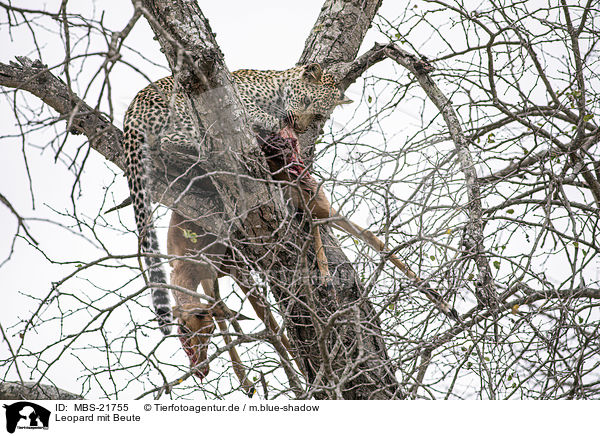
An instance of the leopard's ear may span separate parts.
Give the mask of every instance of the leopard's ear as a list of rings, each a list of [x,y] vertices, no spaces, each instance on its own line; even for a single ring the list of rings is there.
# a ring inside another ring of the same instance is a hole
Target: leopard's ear
[[[336,106],[339,105],[341,105],[353,103],[353,100],[350,99],[343,94],[342,94],[340,99],[336,101]]]
[[[303,80],[312,83],[319,83],[321,80],[323,72],[321,66],[317,63],[313,63],[305,66],[303,74]]]
[[[240,313],[235,311],[228,308],[224,311],[222,307],[219,306],[212,308],[212,313],[216,319],[237,319],[238,321],[247,320],[252,320],[252,318],[246,316]]]

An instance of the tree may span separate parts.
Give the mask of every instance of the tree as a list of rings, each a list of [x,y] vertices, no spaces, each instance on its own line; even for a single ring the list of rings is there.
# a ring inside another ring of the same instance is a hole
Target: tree
[[[335,293],[319,285],[310,235],[311,221],[290,213],[272,185],[261,152],[240,115],[243,111],[216,40],[196,3],[165,1],[136,1],[130,20],[118,32],[104,26],[104,20],[69,13],[70,3],[62,2],[58,12],[37,11],[4,4],[7,32],[27,24],[35,37],[43,22],[60,29],[65,49],[58,74],[37,61],[19,58],[20,64],[0,64],[0,76],[25,144],[38,127],[55,129],[56,159],[67,161],[76,175],[68,217],[106,253],[92,261],[70,257],[63,277],[46,296],[28,291],[37,306],[30,317],[2,330],[10,355],[1,361],[5,374],[21,377],[24,365],[38,381],[52,382],[53,366],[71,352],[82,364],[81,394],[98,389],[108,398],[128,391],[128,383],[144,374],[144,393],[219,396],[236,387],[235,381],[220,387],[227,365],[210,383],[200,386],[189,379],[179,386],[181,371],[171,361],[177,345],[171,337],[161,340],[140,297],[147,289],[139,277],[132,285],[114,287],[96,278],[84,292],[74,292],[70,282],[94,269],[135,269],[137,254],[117,255],[96,229],[112,225],[101,214],[85,218],[77,211],[86,161],[95,151],[123,169],[119,129],[113,125],[111,85],[121,64],[143,72],[127,59],[127,40],[138,19],[147,19],[177,80],[184,88],[203,125],[211,125],[209,159],[185,175],[164,156],[155,156],[153,199],[197,218],[246,256],[245,268],[277,308],[301,360],[306,379],[284,360],[285,380],[280,379],[278,338],[261,327],[251,334],[238,329],[234,345],[241,346],[264,396],[289,395],[298,398],[599,398],[598,247],[596,243],[600,197],[598,153],[596,48],[598,10],[593,2],[582,5],[487,2],[474,9],[464,2],[431,2],[381,8],[380,1],[327,0],[306,42],[298,63],[318,62],[335,75],[343,90],[355,83],[362,101],[344,129],[318,126],[301,137],[302,148],[342,211],[363,210],[391,249],[454,302],[462,316],[457,324],[445,319],[420,297],[416,285],[387,266],[385,260],[346,239],[339,242],[330,231],[323,232]],[[56,255],[38,243],[31,224],[4,194],[1,198],[18,225],[6,268],[17,258],[19,244],[31,244],[52,262]],[[34,331],[57,325],[61,330],[41,346],[31,346]],[[47,119],[22,96],[30,92],[56,111]],[[375,24],[378,42],[358,55],[370,25]],[[79,352],[87,344],[96,354],[92,364]],[[101,60],[93,73],[85,71],[85,59]],[[107,49],[94,49],[95,35],[103,36]],[[128,313],[126,327],[113,331],[122,314]],[[78,143],[69,133],[83,133],[87,140]],[[220,346],[211,357],[219,360],[227,347]],[[85,104],[96,94],[96,106]],[[44,50],[35,44],[40,59]],[[236,301],[233,292],[225,300]]]

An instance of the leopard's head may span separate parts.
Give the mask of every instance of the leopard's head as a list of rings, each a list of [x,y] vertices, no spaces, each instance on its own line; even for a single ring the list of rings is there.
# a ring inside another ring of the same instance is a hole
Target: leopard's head
[[[299,67],[299,74],[287,81],[284,89],[285,103],[288,121],[293,129],[299,133],[304,133],[313,122],[326,119],[330,116],[336,106],[353,102],[348,99],[338,87],[333,75],[323,72],[319,64],[314,63]]]

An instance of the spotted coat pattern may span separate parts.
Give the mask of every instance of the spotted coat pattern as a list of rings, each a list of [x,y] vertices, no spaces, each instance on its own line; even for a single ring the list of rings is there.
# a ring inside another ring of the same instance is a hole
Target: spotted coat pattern
[[[152,212],[148,188],[151,184],[146,170],[151,164],[148,159],[149,151],[166,141],[187,150],[202,144],[202,132],[198,132],[186,108],[186,103],[182,94],[175,92],[173,78],[167,77],[157,81],[140,91],[129,106],[124,119],[124,147],[126,159],[127,174],[139,237],[140,253],[159,254],[158,241],[152,220]],[[328,118],[336,105],[349,102],[338,88],[332,76],[323,72],[317,63],[281,71],[238,70],[232,73],[254,132],[278,132],[287,125],[297,132],[304,132],[314,120]],[[168,334],[170,330],[169,325],[172,321],[169,296],[165,288],[155,287],[152,291],[152,301],[162,332]],[[151,283],[166,283],[166,274],[160,258],[156,256],[143,256]]]

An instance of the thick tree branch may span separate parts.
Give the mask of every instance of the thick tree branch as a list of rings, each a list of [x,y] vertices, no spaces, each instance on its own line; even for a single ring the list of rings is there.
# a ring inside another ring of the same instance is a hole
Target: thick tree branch
[[[341,73],[340,82],[344,90],[353,83],[372,66],[381,61],[388,58],[385,49],[386,46],[381,44],[376,43],[373,47],[351,62],[347,62],[341,69]]]
[[[350,62],[354,60],[363,41],[366,33],[382,3],[382,0],[326,0],[315,24],[305,43],[304,51],[300,57],[298,64],[302,65],[312,62],[317,62],[329,68],[333,73],[340,63]]]
[[[2,382],[0,385],[0,400],[8,401],[9,400],[84,400],[83,397],[58,388],[54,386],[40,384],[32,382],[18,383],[20,382]]]
[[[460,121],[449,100],[436,85],[429,74],[431,67],[424,61],[394,45],[390,44],[385,49],[386,55],[406,68],[416,77],[425,93],[441,113],[448,128],[456,149],[461,169],[465,177],[468,199],[466,207],[468,211],[469,221],[465,229],[463,240],[464,246],[474,257],[479,273],[479,279],[477,283],[477,298],[483,304],[494,306],[496,302],[497,296],[488,257],[483,243],[484,239],[482,212],[482,205],[480,188],[473,160],[468,147],[468,141],[463,133]]]
[[[44,64],[37,60],[33,61],[24,57],[18,57],[19,64],[12,62],[8,65],[0,63],[0,85],[9,88],[26,91],[38,97],[59,114],[61,119],[70,120],[69,132],[86,135],[89,139],[92,147],[106,158],[116,164],[121,169],[125,169],[125,162],[121,147],[122,132],[111,124],[109,120],[103,115],[89,106],[76,96],[70,93],[68,88],[62,80],[52,74]]]

